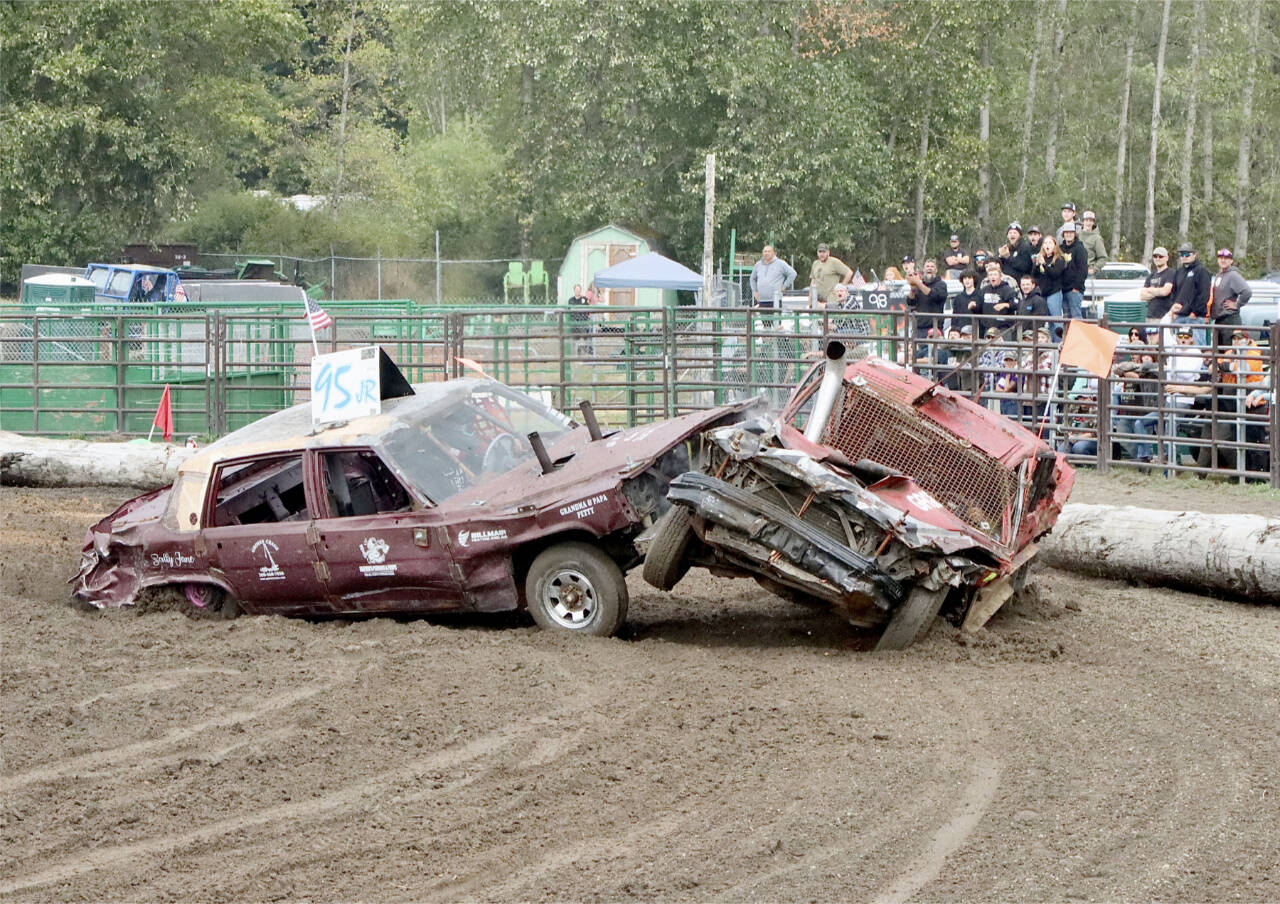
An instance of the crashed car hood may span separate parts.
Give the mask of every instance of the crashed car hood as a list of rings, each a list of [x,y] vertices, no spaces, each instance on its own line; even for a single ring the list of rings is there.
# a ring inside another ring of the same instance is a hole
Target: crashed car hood
[[[711,433],[711,438],[733,458],[763,463],[807,485],[819,495],[836,499],[863,512],[885,530],[893,532],[911,549],[931,548],[947,555],[976,548],[994,552],[991,541],[952,514],[911,478],[899,475],[887,477],[867,487],[841,475],[803,451],[774,445],[781,425],[775,422],[763,433],[755,433],[737,426],[723,427]]]
[[[643,472],[667,451],[707,428],[734,419],[760,403],[751,400],[685,415],[669,420],[617,432],[593,442],[585,429],[572,430],[547,451],[558,468],[544,475],[536,459],[527,460],[511,470],[452,496],[442,504],[441,511],[482,506],[498,511],[527,507],[538,508],[592,492]]]

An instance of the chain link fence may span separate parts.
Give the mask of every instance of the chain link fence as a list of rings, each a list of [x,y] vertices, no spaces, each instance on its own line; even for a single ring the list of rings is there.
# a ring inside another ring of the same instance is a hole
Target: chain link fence
[[[232,254],[199,252],[197,264],[206,269],[228,270],[247,260],[272,260],[279,277],[307,286],[322,286],[325,299],[412,299],[418,303],[469,306],[502,302],[525,303],[525,297],[522,288],[505,293],[503,284],[511,259],[456,259],[331,256],[311,258],[282,254]],[[543,261],[549,275],[549,287],[536,286],[530,289],[530,303],[543,304],[554,303],[557,296],[554,275],[562,259]]]

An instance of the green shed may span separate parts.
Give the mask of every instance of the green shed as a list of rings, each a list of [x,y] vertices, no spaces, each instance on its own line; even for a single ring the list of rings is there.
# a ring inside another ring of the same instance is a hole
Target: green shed
[[[556,286],[558,303],[565,304],[572,295],[574,285],[582,285],[584,292],[591,286],[595,273],[653,250],[648,239],[613,223],[579,236],[572,241],[561,265]],[[613,307],[651,307],[672,306],[676,304],[676,291],[646,288],[628,289],[605,289],[598,292],[603,302]]]

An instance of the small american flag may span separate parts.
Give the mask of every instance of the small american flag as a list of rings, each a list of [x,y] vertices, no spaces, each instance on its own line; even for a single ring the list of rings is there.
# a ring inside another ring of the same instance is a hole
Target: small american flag
[[[865,288],[867,284],[866,280],[861,273],[859,269],[855,274],[849,285],[851,289],[861,289]]]
[[[323,329],[332,325],[333,320],[313,298],[307,296],[306,303],[307,317],[313,332]]]

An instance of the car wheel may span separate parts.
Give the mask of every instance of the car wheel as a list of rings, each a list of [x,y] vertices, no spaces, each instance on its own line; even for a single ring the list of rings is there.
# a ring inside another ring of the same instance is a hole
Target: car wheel
[[[687,554],[693,535],[692,522],[693,512],[684,506],[672,505],[663,516],[648,549],[641,574],[646,582],[659,589],[669,592],[690,569]]]
[[[189,617],[205,619],[227,619],[236,617],[239,613],[238,602],[224,590],[216,585],[208,583],[194,583],[183,584],[183,592],[187,605],[183,610]]]
[[[876,651],[904,649],[922,639],[928,632],[948,595],[950,587],[945,586],[937,590],[931,590],[917,584],[891,617],[875,648]]]
[[[609,637],[616,632],[626,618],[628,595],[623,574],[616,563],[596,547],[581,542],[565,542],[548,548],[537,556],[530,567],[525,581],[526,597],[529,611],[539,626],[545,629]]]

